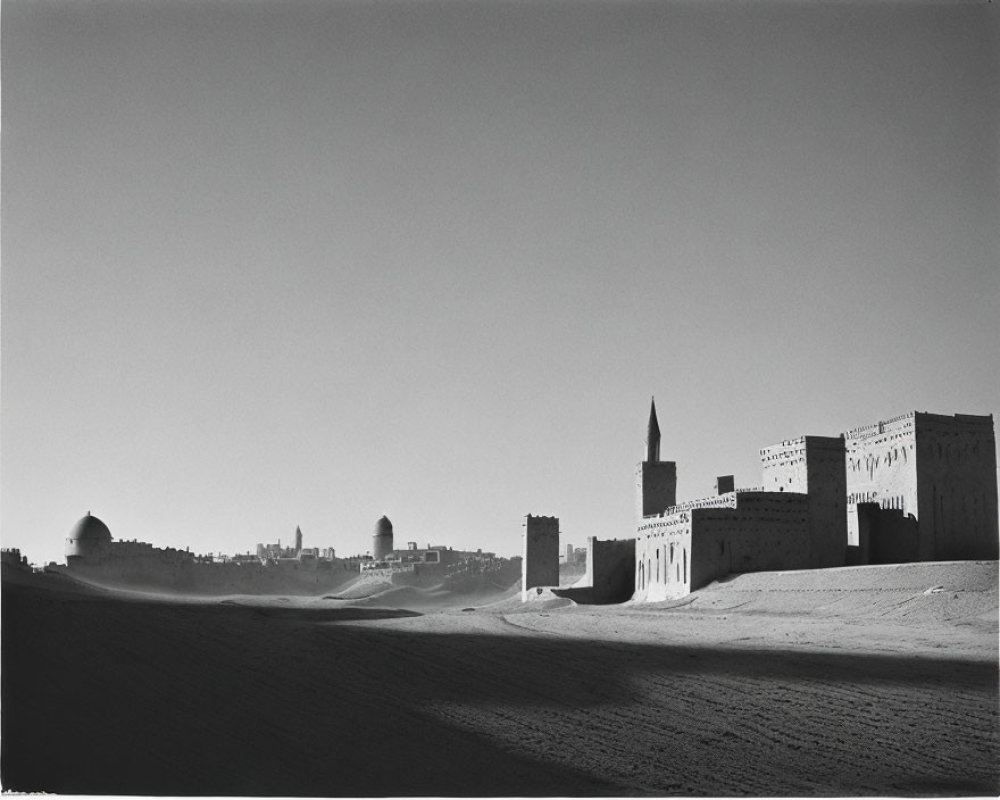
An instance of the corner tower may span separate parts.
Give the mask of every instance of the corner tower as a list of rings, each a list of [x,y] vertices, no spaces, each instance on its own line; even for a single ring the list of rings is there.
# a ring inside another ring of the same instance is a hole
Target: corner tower
[[[654,398],[651,403],[647,434],[645,460],[638,464],[635,471],[636,485],[636,506],[637,518],[660,514],[667,508],[676,504],[676,463],[660,461],[660,430],[657,418]]]

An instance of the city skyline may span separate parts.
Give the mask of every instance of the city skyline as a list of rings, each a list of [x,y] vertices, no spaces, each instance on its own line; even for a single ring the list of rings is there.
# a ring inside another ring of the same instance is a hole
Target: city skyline
[[[397,539],[517,555],[524,514],[559,516],[565,544],[632,535],[634,467],[643,455],[650,396],[656,396],[664,459],[678,462],[678,499],[711,495],[715,476],[733,473],[738,487],[760,484],[758,449],[803,435],[832,435],[911,411],[996,415],[1000,294],[998,22],[991,4],[592,3],[314,2],[99,3],[11,0],[3,14],[2,540],[38,562],[61,561],[66,534],[89,509],[119,538],[202,552],[242,553],[302,530],[308,546],[364,553],[380,515],[392,519]]]

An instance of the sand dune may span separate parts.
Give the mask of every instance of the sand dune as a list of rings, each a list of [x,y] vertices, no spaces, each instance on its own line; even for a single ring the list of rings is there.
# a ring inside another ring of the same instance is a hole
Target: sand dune
[[[68,793],[324,796],[708,795],[997,794],[999,742],[997,707],[997,563],[989,562],[742,576],[714,584],[673,607],[538,605],[506,600],[479,603],[436,589],[384,589],[356,599],[230,597],[186,600],[99,592],[45,579],[3,580],[3,788]]]

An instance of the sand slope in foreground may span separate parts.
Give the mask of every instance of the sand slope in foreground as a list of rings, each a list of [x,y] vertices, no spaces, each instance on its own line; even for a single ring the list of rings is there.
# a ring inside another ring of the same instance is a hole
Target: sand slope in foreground
[[[74,793],[323,796],[420,795],[725,795],[998,794],[996,562],[986,564],[910,565],[912,569],[745,576],[708,587],[678,607],[568,607],[547,609],[465,604],[431,614],[342,600],[244,597],[192,602],[92,593],[62,584],[3,581],[3,788]]]

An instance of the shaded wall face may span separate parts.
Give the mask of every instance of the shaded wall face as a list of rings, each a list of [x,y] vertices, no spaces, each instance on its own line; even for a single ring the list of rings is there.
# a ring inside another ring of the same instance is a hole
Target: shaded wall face
[[[847,542],[847,520],[846,447],[842,438],[806,437],[807,490],[809,498],[810,530],[810,568],[838,567],[845,565]]]
[[[557,517],[533,517],[529,516],[526,521],[524,540],[522,570],[522,591],[541,586],[559,586],[559,522]]]
[[[643,462],[636,466],[636,513],[638,518],[664,513],[666,509],[676,504],[676,462]]]
[[[635,589],[636,543],[635,539],[601,541],[591,536],[588,540],[587,563],[587,571],[590,578],[596,601],[612,603],[623,602],[631,597]]]
[[[860,554],[865,564],[888,564],[909,563],[919,560],[919,541],[917,529],[919,523],[911,516],[904,516],[902,511],[894,509],[882,509],[877,503],[863,503],[857,505]]]
[[[857,503],[874,502],[882,507],[900,510],[905,515],[918,516],[917,456],[914,418],[909,416],[893,422],[869,427],[856,436],[848,435],[845,440],[846,456],[847,526],[848,545],[859,546]]]
[[[927,414],[917,414],[916,461],[919,502],[920,560],[983,559],[998,559],[998,524],[996,443],[991,419],[979,417],[949,417]]]

